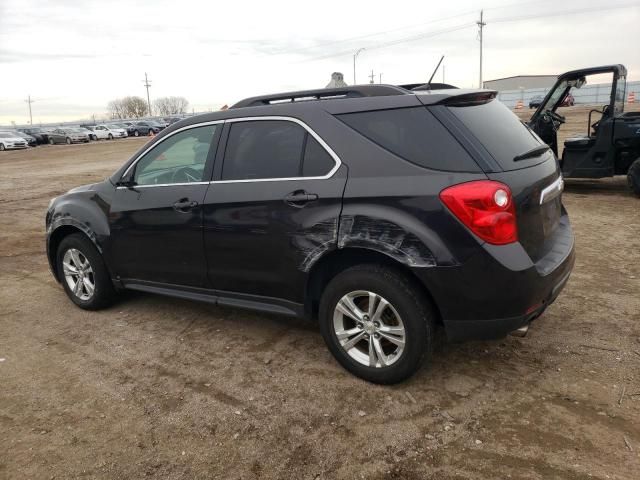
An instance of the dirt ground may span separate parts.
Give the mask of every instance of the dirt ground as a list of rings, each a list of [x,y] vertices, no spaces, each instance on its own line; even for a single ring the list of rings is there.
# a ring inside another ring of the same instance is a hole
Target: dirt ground
[[[558,479],[640,479],[640,200],[630,195],[624,178],[596,181],[568,181],[564,201],[572,219],[577,241],[577,264],[563,295],[533,325],[527,337],[459,344],[438,343],[432,362],[404,384],[391,387],[371,385],[348,374],[330,356],[315,325],[301,321],[144,294],[127,294],[111,309],[92,313],[76,309],[50,274],[44,254],[44,213],[50,198],[78,185],[98,181],[116,169],[146,138],[69,146],[50,146],[0,154],[0,479],[210,479]]]

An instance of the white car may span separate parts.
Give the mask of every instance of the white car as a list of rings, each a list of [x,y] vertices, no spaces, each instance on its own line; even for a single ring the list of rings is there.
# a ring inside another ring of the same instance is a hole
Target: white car
[[[116,138],[120,138],[127,137],[127,133],[125,129],[115,128],[105,125],[87,126],[92,132],[94,140],[106,139],[110,140]]]
[[[13,133],[9,132],[0,132],[0,151],[11,149],[26,149],[28,146],[27,142],[24,138],[18,137]]]

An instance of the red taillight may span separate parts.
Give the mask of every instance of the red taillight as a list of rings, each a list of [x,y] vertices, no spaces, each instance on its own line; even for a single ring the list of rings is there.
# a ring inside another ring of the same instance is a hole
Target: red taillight
[[[496,181],[482,180],[464,183],[448,187],[440,193],[441,200],[458,219],[476,235],[491,244],[502,245],[518,241],[515,208],[511,192],[508,186]]]

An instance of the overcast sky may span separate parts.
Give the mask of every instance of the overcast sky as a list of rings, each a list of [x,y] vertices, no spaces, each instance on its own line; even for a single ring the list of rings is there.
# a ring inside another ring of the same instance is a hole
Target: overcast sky
[[[484,80],[522,74],[557,74],[570,69],[609,63],[625,63],[631,79],[640,79],[640,1],[626,0],[541,1],[489,0],[481,3],[464,0],[433,2],[404,0],[400,2],[296,1],[241,1],[222,2],[183,0],[58,0],[52,1],[0,0],[0,123],[28,123],[27,95],[32,95],[34,124],[104,115],[109,100],[128,95],[147,96],[142,82],[147,71],[152,82],[151,99],[174,94],[186,97],[196,111],[215,109],[245,97],[272,92],[324,87],[334,71],[344,72],[346,83],[353,83],[353,52],[365,47],[357,62],[357,83],[368,82],[372,68],[377,82],[400,84],[427,81],[440,56],[445,54],[445,81],[461,87],[477,87],[479,47],[476,22],[483,7],[485,19]],[[442,81],[442,70],[436,78]]]

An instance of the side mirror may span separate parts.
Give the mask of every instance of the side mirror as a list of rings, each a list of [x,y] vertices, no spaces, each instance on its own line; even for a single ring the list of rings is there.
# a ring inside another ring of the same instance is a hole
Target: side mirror
[[[137,184],[134,180],[130,179],[121,179],[120,181],[116,183],[117,188],[118,187],[124,187],[129,189],[133,189]]]

